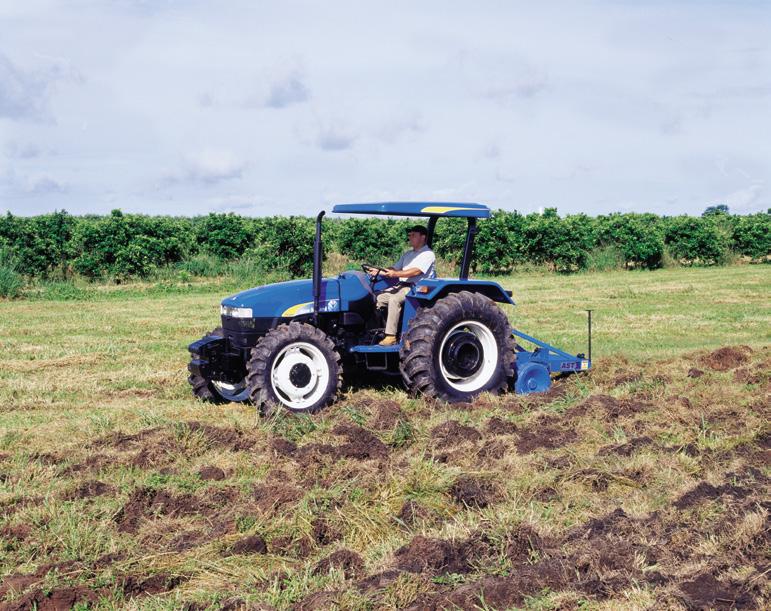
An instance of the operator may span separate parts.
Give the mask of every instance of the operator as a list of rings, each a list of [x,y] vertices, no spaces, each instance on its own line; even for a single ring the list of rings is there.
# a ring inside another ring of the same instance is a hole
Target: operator
[[[385,330],[385,338],[378,344],[382,346],[390,346],[396,344],[399,318],[407,293],[414,284],[425,278],[435,278],[435,254],[427,244],[427,228],[421,225],[417,225],[408,229],[408,240],[412,249],[405,252],[392,267],[380,272],[380,277],[391,278],[398,278],[398,283],[379,292],[376,299],[376,308],[381,309],[387,309],[387,320]]]

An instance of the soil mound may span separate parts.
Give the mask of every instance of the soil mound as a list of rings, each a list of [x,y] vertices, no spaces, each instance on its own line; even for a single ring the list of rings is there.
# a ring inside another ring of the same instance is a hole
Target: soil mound
[[[215,466],[204,466],[199,469],[198,473],[199,477],[203,480],[212,481],[220,481],[225,479],[226,475],[223,469]]]
[[[302,491],[286,484],[278,483],[257,484],[253,489],[253,497],[256,501],[258,506],[262,511],[267,512],[274,511],[301,498],[303,493]]]
[[[519,438],[516,444],[518,453],[523,454],[527,454],[542,448],[551,450],[572,442],[577,439],[577,435],[575,431],[571,429],[565,429],[555,426],[549,425],[545,425],[539,428],[527,429],[519,432]]]
[[[413,538],[409,544],[400,548],[395,552],[396,568],[413,573],[427,573],[433,575],[438,575],[444,573],[468,573],[470,569],[467,554],[466,543],[454,543],[449,541],[424,537],[419,535]]]
[[[156,515],[172,517],[177,517],[198,513],[199,503],[190,495],[176,496],[166,491],[146,488],[139,488],[132,493],[127,502],[114,518],[119,532],[135,533],[143,519]]]
[[[26,611],[33,608],[39,611],[68,611],[78,605],[84,606],[94,604],[99,601],[99,596],[96,592],[85,587],[65,587],[49,591],[40,589],[29,593],[9,603],[5,603],[2,607],[5,611]]]
[[[320,545],[327,545],[335,541],[339,540],[342,536],[338,529],[334,528],[325,517],[319,517],[314,520],[311,525],[312,527],[313,539]]]
[[[383,459],[387,457],[389,453],[388,447],[374,435],[362,427],[350,424],[340,424],[335,427],[332,432],[337,435],[345,437],[349,441],[335,448],[334,453],[338,458],[352,458],[360,460],[373,459]]]
[[[751,348],[745,345],[734,347],[723,347],[712,352],[701,359],[701,362],[706,366],[715,371],[725,371],[735,368],[748,362],[750,356],[753,352]]]
[[[357,588],[361,591],[369,591],[381,589],[386,587],[395,581],[401,574],[401,572],[397,570],[391,569],[370,576],[361,580],[356,583]]]
[[[692,580],[682,583],[679,587],[683,594],[684,601],[689,609],[726,609],[745,608],[751,603],[751,599],[744,593],[718,581],[714,576],[705,573],[697,576]]]
[[[435,427],[431,431],[431,436],[435,443],[436,447],[440,448],[457,445],[466,441],[476,442],[482,439],[482,436],[477,429],[470,426],[463,425],[457,421],[453,420],[449,420]]]
[[[168,592],[187,580],[187,577],[176,575],[170,575],[161,573],[150,576],[142,576],[132,575],[125,577],[122,581],[122,588],[124,593],[127,597],[131,597],[143,595],[153,595]]]
[[[352,579],[360,575],[364,568],[364,563],[362,558],[356,553],[346,549],[342,549],[333,553],[319,562],[314,569],[314,574],[319,575],[324,575],[329,573],[330,569],[339,569],[343,571],[346,579]]]
[[[267,545],[264,539],[258,535],[251,535],[236,541],[229,549],[229,554],[239,554],[243,555],[250,554],[263,554],[267,553]]]
[[[483,508],[491,504],[497,497],[497,491],[494,485],[488,481],[467,476],[459,478],[452,486],[449,491],[453,499],[457,502],[468,507]]]
[[[601,447],[598,451],[598,455],[603,456],[607,456],[613,454],[626,457],[630,456],[639,449],[649,445],[653,444],[653,440],[647,436],[641,436],[632,439],[627,442],[622,444],[610,445]]]
[[[518,566],[511,576],[503,577],[493,576],[485,577],[475,582],[461,586],[448,595],[440,608],[478,609],[482,608],[497,609],[505,609],[522,604],[528,596],[536,595],[546,588],[557,590],[568,582],[568,572],[562,563],[554,561],[544,561],[534,565]]]
[[[422,521],[428,522],[437,519],[435,513],[430,509],[413,500],[407,500],[402,506],[396,517],[397,521],[405,526],[410,527]]]
[[[297,446],[294,442],[278,437],[280,438],[275,438],[271,441],[270,446],[274,453],[281,456],[293,456],[297,451]]]
[[[65,500],[73,500],[105,495],[113,493],[115,491],[114,487],[110,485],[97,480],[90,480],[82,483],[76,488],[64,496]]]
[[[372,428],[379,431],[391,431],[401,421],[407,420],[398,403],[391,400],[386,400],[377,403],[371,407],[373,414],[368,421],[368,425]]]
[[[186,425],[190,432],[202,434],[213,447],[228,449],[232,451],[240,451],[252,449],[255,445],[256,441],[242,431],[232,428],[220,427],[196,421],[191,421],[186,423]]]
[[[741,499],[746,497],[752,492],[748,489],[728,484],[724,484],[720,486],[714,486],[706,482],[700,482],[695,488],[679,497],[674,503],[674,506],[679,509],[684,509],[704,501],[713,500],[723,495],[727,495],[737,499]]]
[[[499,417],[493,417],[488,420],[485,429],[486,433],[490,435],[508,435],[517,431],[517,427],[514,423],[504,420]]]

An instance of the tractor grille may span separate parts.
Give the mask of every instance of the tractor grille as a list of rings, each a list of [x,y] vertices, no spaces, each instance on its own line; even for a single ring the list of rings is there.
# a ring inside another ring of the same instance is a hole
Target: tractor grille
[[[238,318],[226,316],[221,317],[224,335],[228,339],[231,346],[235,348],[246,348],[253,347],[261,337],[265,335],[268,331],[285,322],[289,322],[290,318],[274,317]]]

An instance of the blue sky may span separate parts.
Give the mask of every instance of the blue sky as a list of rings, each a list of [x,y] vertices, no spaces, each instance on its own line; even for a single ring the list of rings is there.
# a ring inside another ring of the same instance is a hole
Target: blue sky
[[[35,214],[63,208],[74,214],[123,211],[183,215],[230,211],[246,215],[311,214],[333,202],[390,200],[479,201],[497,208],[527,212],[551,205],[562,213],[628,211],[699,214],[707,205],[726,203],[736,212],[766,211],[771,202],[771,1],[589,2],[424,1],[420,2],[321,2],[122,0],[65,2],[0,0],[0,213]]]

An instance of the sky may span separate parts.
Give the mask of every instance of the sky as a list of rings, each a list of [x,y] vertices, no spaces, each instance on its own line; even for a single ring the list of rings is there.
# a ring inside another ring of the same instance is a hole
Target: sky
[[[231,211],[244,215],[313,214],[333,203],[367,201],[474,201],[524,213],[555,206],[560,213],[653,212],[659,214],[700,214],[708,205],[727,204],[734,213],[765,211],[771,206],[771,0],[716,0],[524,2],[483,0],[314,2],[155,0],[0,0],[0,213],[31,215],[64,209],[73,214],[102,214],[114,209],[151,214],[192,215]]]

